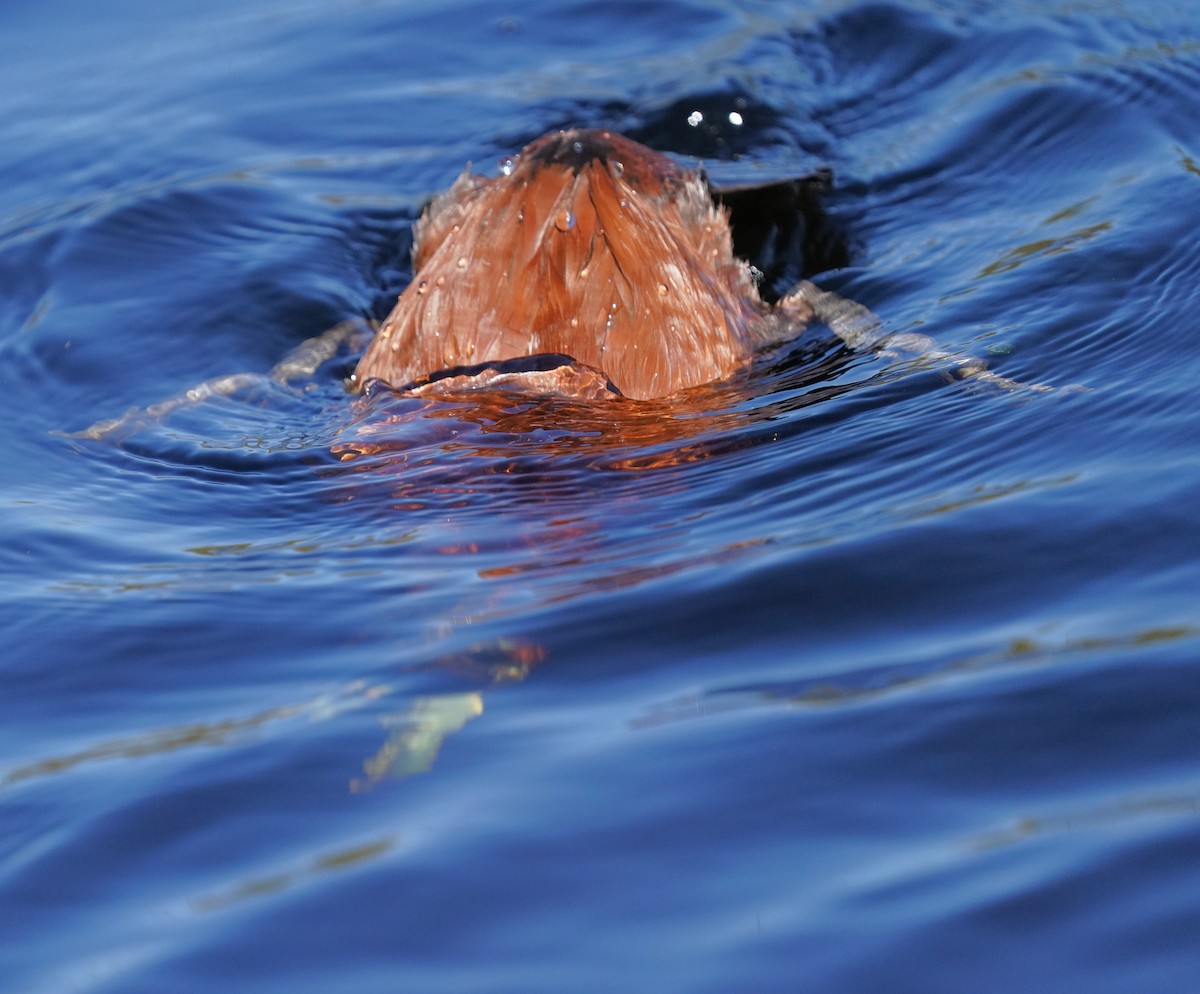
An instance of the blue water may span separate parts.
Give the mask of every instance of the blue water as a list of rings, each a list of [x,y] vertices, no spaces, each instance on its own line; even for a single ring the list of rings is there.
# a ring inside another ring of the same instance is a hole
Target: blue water
[[[1192,992],[1200,975],[1200,121],[1200,11],[1184,0],[548,3],[16,0],[0,16],[0,990],[23,993],[302,992]],[[470,159],[484,170],[542,132],[567,125],[614,126],[656,147],[775,177],[829,166],[838,180],[828,208],[853,245],[853,264],[817,281],[870,306],[895,332],[917,331],[1048,393],[949,382],[935,364],[844,350],[818,334],[773,353],[694,408],[625,404],[617,414],[548,401],[438,402],[344,394],[345,353],[288,387],[266,376],[292,348],[345,318],[381,318],[407,281],[412,220]],[[237,373],[236,390],[146,415],[148,406]],[[79,433],[133,409],[121,428],[92,439]]]

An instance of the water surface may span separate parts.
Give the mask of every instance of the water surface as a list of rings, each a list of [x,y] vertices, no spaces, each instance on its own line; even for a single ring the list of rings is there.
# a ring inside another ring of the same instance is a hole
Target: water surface
[[[351,3],[187,3],[12,3],[0,36],[0,416],[5,424],[0,483],[0,968],[13,992],[418,991],[1193,991],[1200,960],[1200,755],[1197,306],[1200,302],[1200,14],[1171,0],[1042,4],[975,2]],[[626,405],[617,413],[513,398],[475,405],[343,392],[350,353],[285,386],[267,375],[292,348],[344,319],[382,318],[409,278],[410,230],[423,202],[471,161],[484,171],[542,132],[569,125],[613,127],[719,170],[776,177],[829,166],[838,179],[829,207],[854,257],[817,281],[871,306],[895,332],[915,331],[1049,392],[1009,392],[948,381],[937,366],[844,349],[818,332],[763,358],[696,406]],[[232,374],[238,389],[125,422],[101,440],[78,432]]]

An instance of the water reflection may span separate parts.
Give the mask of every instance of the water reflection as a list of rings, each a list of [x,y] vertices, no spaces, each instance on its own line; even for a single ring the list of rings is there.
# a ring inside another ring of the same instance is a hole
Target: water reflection
[[[320,694],[307,700],[265,709],[250,715],[183,724],[100,742],[80,750],[48,757],[11,768],[0,779],[0,787],[10,787],[27,781],[70,773],[83,766],[111,761],[155,759],[196,748],[220,748],[239,745],[252,741],[269,726],[302,716],[322,721],[350,709],[359,708],[390,692],[389,688],[355,681],[340,689]]]
[[[306,432],[300,457],[245,443],[263,456],[244,477],[258,489],[289,487],[286,534],[239,541],[244,532],[187,547],[185,562],[144,568],[145,576],[109,582],[73,579],[65,590],[177,593],[191,589],[311,577],[334,565],[357,579],[395,569],[399,582],[373,591],[379,618],[398,607],[397,635],[409,644],[453,642],[466,624],[495,623],[496,637],[457,651],[433,650],[419,665],[397,667],[400,686],[365,681],[249,717],[205,722],[110,742],[12,771],[5,784],[95,761],[158,755],[195,745],[223,746],[267,725],[300,717],[321,721],[350,709],[379,708],[383,740],[346,784],[353,793],[431,770],[446,739],[483,714],[490,686],[524,679],[548,654],[535,639],[520,639],[531,614],[600,592],[635,588],[673,576],[731,564],[775,541],[774,520],[713,536],[702,525],[721,508],[722,490],[744,486],[727,458],[805,428],[794,413],[903,372],[818,336],[779,348],[727,381],[699,387],[664,402],[611,399],[597,404],[503,388],[454,396],[418,397],[378,389],[352,401],[337,389],[334,365],[363,333],[362,325],[345,325],[298,348],[257,384],[272,385],[264,394],[233,377],[83,432],[82,438],[152,455],[158,470],[212,465],[212,438],[243,427],[247,415],[276,410],[283,433]],[[828,703],[892,691],[934,677],[906,674],[867,687],[774,689],[707,695],[705,709],[744,706],[748,700]],[[415,695],[402,678],[422,669],[467,679],[468,690]],[[910,512],[916,517],[1010,496],[1025,484]],[[194,445],[181,444],[176,426],[183,417],[195,426]],[[673,720],[669,710],[646,721]],[[890,404],[882,395],[864,404]],[[993,664],[967,661],[959,669]],[[845,375],[864,365],[866,376]]]
[[[295,868],[246,879],[226,891],[193,899],[188,906],[195,912],[215,912],[252,899],[273,895],[295,888],[321,875],[355,869],[379,860],[394,850],[398,840],[391,835],[376,840],[340,849],[313,857],[302,865]]]
[[[1200,634],[1200,628],[1185,626],[1148,629],[1128,634],[1094,636],[1068,640],[1056,645],[1040,642],[1031,637],[1013,640],[1008,646],[996,650],[960,657],[929,668],[872,667],[859,669],[844,677],[721,689],[666,702],[631,722],[631,728],[645,729],[682,721],[711,718],[737,711],[783,708],[833,709],[846,708],[938,688],[955,678],[1001,672],[1016,666],[1051,666],[1068,664],[1082,654],[1118,652],[1194,639]]]
[[[345,326],[292,352],[267,379],[292,397],[325,393],[325,431],[310,428],[300,467],[291,456],[270,455],[255,465],[254,485],[272,487],[271,459],[276,459],[288,486],[301,486],[314,519],[289,515],[286,535],[188,545],[184,562],[150,566],[112,581],[73,578],[64,591],[169,594],[314,576],[331,560],[357,579],[396,568],[406,580],[375,595],[395,600],[409,628],[401,637],[435,645],[453,639],[465,624],[493,623],[511,637],[511,619],[600,592],[634,588],[669,577],[731,564],[775,541],[770,522],[713,539],[698,528],[720,503],[706,487],[704,464],[777,439],[784,420],[806,406],[822,404],[896,371],[823,340],[802,341],[762,356],[741,375],[689,391],[669,402],[613,400],[595,404],[504,389],[431,399],[379,390],[350,401],[313,377],[346,350],[361,326]],[[431,770],[446,739],[483,714],[490,686],[523,680],[548,654],[536,640],[499,637],[459,650],[434,652],[418,665],[398,667],[397,677],[429,669],[469,681],[467,691],[415,695],[389,683],[359,681],[310,699],[245,717],[202,722],[108,742],[12,770],[1,783],[10,784],[105,760],[158,756],[197,745],[226,746],[288,719],[326,720],[349,709],[376,708],[385,696],[393,703],[378,716],[384,739],[346,782],[353,793]],[[220,436],[239,415],[240,389],[193,391],[156,408],[88,429],[84,437],[151,452],[162,441],[158,464],[206,464],[213,456],[204,436]],[[775,687],[750,694],[763,701],[828,702],[885,693],[933,676],[892,676],[885,687],[812,687],[798,694]],[[1009,496],[1019,487],[974,494],[946,506],[916,508],[914,517]],[[279,415],[291,431],[319,412],[289,403]],[[196,447],[181,446],[173,425],[186,415],[197,428]],[[705,709],[747,705],[744,694],[707,695]],[[838,378],[859,362],[869,365],[865,379]],[[674,720],[670,709],[645,721]],[[364,515],[374,529],[368,537],[360,531]],[[671,521],[660,514],[665,500],[673,510]],[[463,584],[464,573],[486,582]]]
[[[733,408],[734,402],[746,398],[734,383],[695,388],[674,402],[638,401],[616,398],[600,403],[582,403],[563,398],[534,396],[520,391],[493,390],[449,399],[420,400],[379,390],[356,404],[350,421],[331,450],[348,472],[395,473],[412,465],[411,450],[422,442],[428,431],[412,432],[416,419],[445,428],[438,454],[459,462],[478,458],[487,462],[473,467],[481,475],[520,478],[523,483],[554,485],[562,481],[564,467],[574,470],[617,469],[653,469],[684,464],[706,458],[717,440],[746,422],[748,415]]]
[[[1016,845],[1040,836],[1096,830],[1119,826],[1141,819],[1193,818],[1200,814],[1200,794],[1164,794],[1133,797],[1102,805],[1088,806],[1057,815],[1019,817],[1011,825],[978,836],[971,840],[971,848],[981,851]]]
[[[1013,481],[1008,483],[976,483],[963,495],[933,494],[914,501],[908,507],[895,510],[898,516],[914,521],[951,514],[1041,490],[1052,490],[1072,485],[1080,479],[1079,474],[1072,473],[1062,476]]]
[[[1001,258],[983,268],[977,276],[984,277],[1010,272],[1029,262],[1043,257],[1071,252],[1090,241],[1112,230],[1114,222],[1107,220],[1085,226],[1056,237],[1037,239],[1008,250]]]

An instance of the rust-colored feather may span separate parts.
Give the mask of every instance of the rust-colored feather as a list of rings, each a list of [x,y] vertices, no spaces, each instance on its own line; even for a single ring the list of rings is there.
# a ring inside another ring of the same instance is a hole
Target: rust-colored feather
[[[525,148],[508,173],[489,180],[465,173],[430,205],[417,226],[413,279],[357,367],[358,383],[380,378],[396,388],[410,387],[441,371],[540,354],[560,354],[601,372],[622,394],[639,399],[663,396],[729,375],[750,353],[776,319],[759,296],[746,264],[734,258],[727,216],[713,205],[704,179],[631,140],[607,131],[568,131],[547,135]]]

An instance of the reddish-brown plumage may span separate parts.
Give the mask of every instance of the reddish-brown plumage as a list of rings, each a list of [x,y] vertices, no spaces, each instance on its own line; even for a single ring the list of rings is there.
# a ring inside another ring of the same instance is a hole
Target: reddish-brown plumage
[[[558,354],[597,371],[625,396],[640,399],[660,397],[729,375],[760,344],[781,337],[779,323],[802,324],[807,315],[795,306],[783,315],[763,304],[746,263],[734,257],[727,213],[714,206],[705,180],[666,157],[614,132],[577,130],[549,134],[532,143],[494,180],[465,173],[429,206],[416,227],[413,278],[355,370],[358,385],[377,378],[398,389],[419,386],[433,374],[533,355]]]

